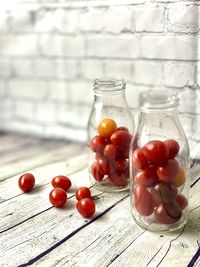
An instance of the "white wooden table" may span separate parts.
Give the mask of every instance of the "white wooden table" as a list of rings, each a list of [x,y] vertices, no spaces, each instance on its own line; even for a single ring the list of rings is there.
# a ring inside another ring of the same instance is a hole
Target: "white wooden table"
[[[200,266],[200,182],[199,165],[193,160],[190,204],[191,214],[187,225],[181,230],[171,233],[154,233],[143,230],[136,225],[131,217],[128,192],[113,194],[101,193],[92,188],[91,189],[96,202],[96,213],[92,218],[86,219],[80,216],[75,209],[76,201],[74,195],[75,190],[80,186],[90,186],[87,169],[86,145],[68,143],[61,141],[41,140],[12,134],[0,135],[0,221],[0,266],[65,266],[69,267],[73,266],[102,267],[106,266],[115,267],[134,267],[153,266],[171,267]],[[64,174],[69,176],[74,185],[68,194],[68,202],[63,209],[55,209],[50,203],[48,197],[51,187],[51,178],[59,174]],[[31,172],[36,176],[36,189],[28,194],[22,194],[17,184],[20,173]]]

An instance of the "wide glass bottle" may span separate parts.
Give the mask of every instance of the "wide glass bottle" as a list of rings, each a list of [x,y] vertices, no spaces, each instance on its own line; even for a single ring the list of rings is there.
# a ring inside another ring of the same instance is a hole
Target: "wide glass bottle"
[[[130,193],[132,214],[137,224],[146,229],[154,231],[160,231],[164,230],[168,231],[180,228],[186,223],[189,214],[188,201],[189,197],[190,181],[189,168],[190,158],[188,142],[182,126],[179,119],[177,110],[178,100],[176,95],[161,91],[144,92],[145,102],[143,98],[143,106],[141,107],[136,130],[131,142],[130,151]]]
[[[92,111],[89,119],[88,128],[89,159],[89,173],[92,184],[100,191],[113,192],[125,190],[129,188],[129,149],[132,136],[131,134],[134,129],[134,121],[132,113],[127,103],[125,95],[126,83],[122,80],[94,80],[94,101]]]

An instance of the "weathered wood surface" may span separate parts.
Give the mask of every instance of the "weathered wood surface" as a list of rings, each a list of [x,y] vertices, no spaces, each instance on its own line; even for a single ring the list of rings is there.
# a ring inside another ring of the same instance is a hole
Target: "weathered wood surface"
[[[172,233],[154,233],[143,230],[136,225],[131,216],[128,191],[117,194],[100,193],[91,187],[92,193],[96,200],[96,213],[91,219],[83,219],[75,210],[76,200],[73,194],[78,186],[90,186],[87,168],[87,161],[86,146],[62,141],[40,140],[33,138],[9,134],[0,136],[0,152],[2,159],[0,167],[0,266],[65,266],[69,267],[73,266],[102,267],[106,266],[119,267],[124,266],[128,267],[141,266],[155,267],[153,266],[171,267],[200,266],[200,182],[199,161],[192,162],[192,175],[190,201],[190,218],[186,226],[182,229]],[[68,192],[68,201],[64,209],[56,209],[49,203],[48,196],[52,188],[50,183],[53,176],[64,173],[71,178],[73,185],[72,189]],[[36,177],[36,189],[32,192],[24,195],[17,186],[19,175],[25,171],[33,173]]]

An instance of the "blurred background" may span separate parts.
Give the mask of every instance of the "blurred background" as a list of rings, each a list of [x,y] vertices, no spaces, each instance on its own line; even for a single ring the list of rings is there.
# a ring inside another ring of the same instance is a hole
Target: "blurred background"
[[[93,99],[93,90],[92,86],[94,78],[125,78],[127,85],[127,99],[131,109],[140,106],[140,93],[147,90],[171,90],[178,93],[180,98],[179,110],[182,122],[192,149],[192,153],[196,153],[200,143],[200,97],[199,80],[200,76],[199,61],[200,5],[200,1],[156,0],[64,0],[28,0],[24,1],[16,0],[0,1],[0,130],[5,131],[11,131],[36,135],[46,137],[62,138],[81,142],[86,140],[86,129]]]

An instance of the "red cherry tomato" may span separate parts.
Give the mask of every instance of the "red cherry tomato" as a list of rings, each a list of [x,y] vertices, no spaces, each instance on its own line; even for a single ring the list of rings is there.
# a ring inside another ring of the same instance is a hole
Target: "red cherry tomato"
[[[177,195],[178,192],[176,187],[171,184],[164,183],[160,183],[156,185],[151,189],[151,191],[152,195],[157,204],[162,202],[167,203],[174,201],[176,199]]]
[[[142,185],[138,185],[134,190],[133,192],[133,196],[135,201],[135,206],[137,210],[141,215],[146,216],[150,216],[153,212],[155,205],[155,203],[150,192]]]
[[[128,181],[125,174],[123,172],[117,171],[115,172],[110,174],[109,177],[110,180],[113,185],[120,187],[126,186],[128,183]]]
[[[97,167],[97,162],[94,162],[91,167],[91,173],[95,180],[98,181],[102,181],[104,176],[104,174],[99,171]]]
[[[96,153],[101,153],[99,154],[103,153],[104,149],[104,147],[105,147],[107,143],[105,138],[101,136],[95,136],[91,139],[90,144],[91,151],[92,150]]]
[[[85,187],[82,187],[78,189],[75,194],[76,198],[78,201],[84,198],[91,198],[91,192],[89,188]]]
[[[115,121],[109,118],[106,118],[102,119],[102,120],[98,126],[98,132],[100,136],[107,138],[109,138],[112,134],[117,128],[117,125]]]
[[[176,222],[181,218],[182,214],[182,212],[179,206],[176,202],[172,202],[168,203],[162,203],[158,206],[156,207],[154,211],[154,215],[158,222],[162,223],[163,224],[171,224]]]
[[[18,183],[19,188],[24,192],[28,192],[32,190],[35,184],[35,178],[32,174],[28,173],[24,174],[19,178]]]
[[[133,168],[138,169],[146,169],[144,168],[148,167],[148,161],[144,155],[143,150],[140,148],[136,149],[133,153],[132,158],[132,164]]]
[[[128,161],[127,160],[119,159],[120,160],[116,160],[115,163],[115,169],[118,171],[125,172],[126,170],[129,166]]]
[[[116,131],[112,134],[110,139],[112,144],[116,146],[119,146],[123,148],[127,148],[129,149],[130,144],[131,140],[131,136],[129,132],[123,130],[119,130],[117,131]]]
[[[109,144],[105,146],[104,151],[104,156],[110,161],[114,160],[116,157],[117,151],[116,147],[112,144]]]
[[[95,202],[90,198],[84,198],[80,200],[79,200],[76,205],[76,208],[81,215],[86,218],[88,218],[92,216],[95,212]]]
[[[166,161],[167,161],[168,157],[168,150],[164,143],[164,142],[157,140],[152,140],[154,141],[149,141],[148,143],[144,145],[143,150],[144,155],[152,164],[157,165]]]
[[[178,162],[174,159],[170,160],[168,160],[166,164],[157,168],[157,174],[159,181],[169,183],[173,183],[179,171],[179,166]]]
[[[188,204],[188,201],[183,194],[179,194],[178,196],[177,194],[176,201],[180,207],[181,209],[185,209]]]
[[[57,176],[52,179],[52,185],[55,189],[57,187],[61,188],[66,191],[70,188],[72,184],[71,183],[70,179],[68,177],[61,175]]]
[[[99,157],[96,162],[98,163],[96,163],[97,169],[98,171],[104,174],[109,174],[110,169],[109,167],[109,163],[107,159],[105,158],[107,157],[101,156],[103,157]]]
[[[67,200],[67,195],[65,191],[61,188],[55,188],[50,192],[49,197],[49,199],[52,205],[58,208],[59,208],[63,207]]]
[[[134,179],[135,183],[140,184],[144,186],[151,186],[157,182],[156,168],[152,166],[147,168],[143,170],[142,170],[136,174]]]
[[[180,147],[177,141],[173,140],[168,140],[164,141],[164,143],[167,148],[169,152],[169,154],[168,158],[170,159],[174,159],[178,153],[180,148]]]
[[[116,131],[121,130],[129,132],[128,128],[123,126],[119,127],[116,129]]]

